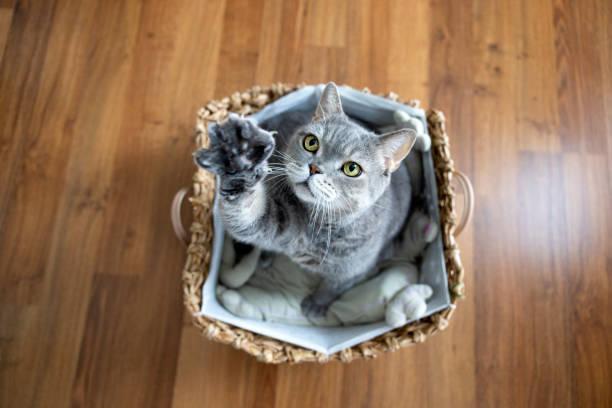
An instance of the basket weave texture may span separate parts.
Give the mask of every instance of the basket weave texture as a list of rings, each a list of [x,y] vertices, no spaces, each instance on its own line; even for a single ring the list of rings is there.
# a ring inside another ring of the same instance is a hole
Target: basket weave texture
[[[254,333],[198,314],[202,300],[202,288],[210,264],[213,234],[212,211],[215,188],[214,176],[199,168],[193,178],[193,194],[189,199],[192,204],[194,218],[190,228],[191,240],[187,250],[187,259],[183,272],[184,301],[196,327],[210,339],[231,345],[252,355],[261,361],[272,363],[326,362],[336,360],[347,362],[361,358],[373,358],[385,352],[398,350],[403,347],[425,341],[427,337],[447,327],[455,309],[457,300],[464,296],[464,273],[457,244],[453,234],[456,223],[454,190],[451,184],[454,170],[442,113],[431,109],[427,114],[428,127],[432,141],[432,151],[438,190],[441,230],[451,303],[450,307],[418,321],[386,333],[375,338],[331,355],[327,355]],[[222,120],[231,112],[247,115],[254,113],[280,97],[298,89],[303,85],[274,84],[268,87],[256,86],[244,92],[237,92],[228,97],[210,102],[198,112],[196,132],[196,143],[199,148],[208,146],[207,127],[209,123]],[[402,103],[398,95],[392,93],[383,96]]]

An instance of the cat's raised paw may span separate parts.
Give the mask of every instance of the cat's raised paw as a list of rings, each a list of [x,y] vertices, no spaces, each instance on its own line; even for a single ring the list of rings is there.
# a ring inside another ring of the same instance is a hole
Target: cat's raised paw
[[[275,142],[273,135],[269,132],[260,128],[250,120],[231,113],[226,121],[212,125],[209,132],[210,144],[209,149],[200,149],[194,155],[195,161],[200,167],[220,175],[234,175],[253,171],[263,167],[274,150]]]

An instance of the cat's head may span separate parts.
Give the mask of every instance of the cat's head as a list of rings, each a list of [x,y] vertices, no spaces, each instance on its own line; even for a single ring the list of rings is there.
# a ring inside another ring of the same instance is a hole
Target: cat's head
[[[405,129],[382,135],[378,135],[353,122],[344,114],[339,93],[335,85],[331,83],[325,87],[311,122],[298,129],[290,139],[283,156],[289,182],[298,198],[307,205],[336,210],[336,214],[353,214],[363,211],[375,203],[389,185],[391,173],[398,169],[402,161],[410,151],[416,140],[416,136],[413,131]]]

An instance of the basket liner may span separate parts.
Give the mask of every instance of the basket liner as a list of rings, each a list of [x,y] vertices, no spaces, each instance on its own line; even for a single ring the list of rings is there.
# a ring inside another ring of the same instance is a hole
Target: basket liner
[[[246,319],[231,314],[219,303],[215,294],[225,234],[222,221],[218,213],[218,196],[215,196],[213,211],[214,232],[211,261],[207,278],[202,290],[202,301],[199,314],[223,322],[257,333],[320,352],[324,355],[329,355],[371,339],[393,329],[383,321],[362,325],[331,327],[309,326],[299,326]],[[427,130],[426,116],[424,111],[385,98],[362,92],[346,87],[339,87],[343,108],[348,115],[378,127],[393,125],[393,111],[402,110],[421,121]],[[428,302],[426,317],[451,306],[443,249],[442,237],[440,233],[435,241],[428,245],[420,268],[421,272],[420,281],[433,287],[434,294]],[[262,122],[285,111],[299,109],[314,110],[324,86],[306,86],[279,99],[249,117],[258,122]],[[432,153],[414,151],[410,154],[421,154],[425,181],[425,194],[429,213],[439,224],[438,198]]]

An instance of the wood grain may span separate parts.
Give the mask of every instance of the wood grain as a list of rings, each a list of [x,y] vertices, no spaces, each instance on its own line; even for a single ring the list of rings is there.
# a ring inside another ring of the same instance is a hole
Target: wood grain
[[[12,20],[13,11],[12,7],[0,7],[0,63],[3,57],[9,31]]]
[[[612,320],[609,315],[612,268],[612,5],[608,0],[483,1],[436,0],[411,4],[394,0],[316,1],[243,0],[179,1],[0,1],[0,407],[145,407],[242,406],[246,407],[373,406],[489,407],[493,406],[612,407]],[[174,191],[190,182],[195,111],[206,101],[261,82],[324,82],[330,80],[383,92],[393,91],[446,112],[455,164],[473,179],[477,197],[474,221],[459,239],[466,271],[467,297],[459,306],[449,329],[423,344],[370,361],[330,365],[268,366],[226,346],[208,342],[192,327],[182,305],[180,271],[186,254],[171,232],[167,211]]]

